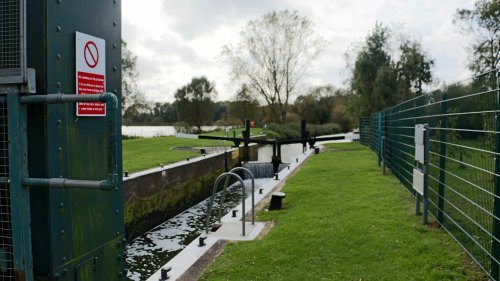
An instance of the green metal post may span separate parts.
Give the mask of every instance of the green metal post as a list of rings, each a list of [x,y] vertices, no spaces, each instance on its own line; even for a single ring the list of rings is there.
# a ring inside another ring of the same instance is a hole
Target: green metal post
[[[495,168],[494,191],[493,220],[493,226],[492,233],[493,237],[492,241],[491,262],[491,277],[495,280],[499,280],[499,273],[500,267],[498,262],[500,259],[500,244],[497,239],[500,239],[500,221],[496,218],[500,217],[500,178],[496,175],[500,174],[500,158],[498,155],[500,152],[500,134],[497,132],[500,132],[500,90],[497,90],[496,94],[496,109],[495,118],[496,122],[495,147]],[[497,89],[500,87],[499,75],[500,71],[496,71],[496,85]]]
[[[445,184],[446,152],[446,141],[447,139],[446,130],[442,129],[447,127],[447,94],[442,92],[441,97],[440,111],[441,116],[440,123],[440,135],[439,168],[439,174],[438,195],[439,193],[438,204],[437,217],[439,225],[443,225],[444,221],[444,204],[445,188]]]
[[[377,115],[378,119],[377,121],[378,137],[377,150],[378,160],[378,164],[379,168],[381,166],[382,158],[381,152],[382,142],[382,112],[378,112]]]
[[[22,179],[28,175],[27,164],[27,123],[26,108],[20,104],[19,95],[15,94],[7,94],[8,122],[9,158],[10,195],[12,219],[12,232],[14,265],[16,280],[24,280],[29,281],[33,280],[32,263],[31,235],[30,228],[30,211],[29,190],[23,187],[22,183]]]

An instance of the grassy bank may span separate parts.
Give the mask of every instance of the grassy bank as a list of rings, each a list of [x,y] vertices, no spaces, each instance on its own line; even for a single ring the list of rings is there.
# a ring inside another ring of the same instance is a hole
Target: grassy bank
[[[168,137],[140,138],[123,140],[123,163],[124,171],[135,172],[159,166],[161,164],[168,164],[184,160],[188,157],[196,157],[201,155],[200,150],[184,150],[181,148],[198,147],[228,147],[233,145],[233,142],[211,140],[195,139],[177,138],[173,137]],[[214,132],[206,133],[206,135],[225,136],[225,132]],[[257,135],[261,133],[261,128],[253,128],[251,131],[252,135]],[[236,129],[236,136],[238,137],[243,129]],[[232,130],[227,134],[232,137]]]
[[[483,275],[454,241],[442,230],[421,225],[421,217],[414,216],[414,197],[391,176],[382,176],[376,164],[374,154],[357,144],[328,145],[328,151],[312,158],[296,175],[289,179],[283,190],[286,194],[284,210],[259,213],[259,220],[274,221],[274,228],[261,240],[227,245],[223,253],[204,273],[201,280],[484,280]]]

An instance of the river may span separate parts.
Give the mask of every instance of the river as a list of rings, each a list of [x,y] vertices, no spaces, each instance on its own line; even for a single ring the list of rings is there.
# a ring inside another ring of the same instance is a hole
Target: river
[[[174,136],[177,132],[174,126],[122,126],[122,134],[126,136],[133,137],[142,137],[146,138],[166,136]],[[218,129],[224,130],[226,127],[214,126],[201,126],[202,131],[212,131]],[[226,128],[230,129],[233,128],[229,126]]]

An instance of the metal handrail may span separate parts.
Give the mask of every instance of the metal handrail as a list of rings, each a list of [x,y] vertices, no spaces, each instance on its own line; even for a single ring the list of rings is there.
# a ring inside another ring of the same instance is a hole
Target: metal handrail
[[[236,174],[231,172],[225,172],[218,176],[214,183],[212,195],[207,209],[206,224],[206,232],[208,235],[209,231],[209,226],[211,213],[213,206],[213,205],[217,191],[217,187],[221,180],[225,178],[227,183],[229,177],[232,176],[236,178],[240,183],[242,186],[242,236],[245,236],[245,186],[244,182],[239,175]]]
[[[255,178],[253,174],[249,169],[242,167],[236,167],[229,171],[232,173],[234,173],[238,171],[243,171],[249,174],[251,178],[252,182],[252,225],[256,224],[255,223]],[[226,176],[226,179],[222,193],[219,205],[220,205],[218,214],[219,222],[221,222],[222,212],[222,207],[224,203],[225,199],[225,194],[228,182],[228,178]]]
[[[84,95],[63,94],[33,95],[21,96],[21,103],[37,103],[56,104],[80,102],[102,102],[106,103],[106,108],[110,115],[106,117],[109,136],[108,139],[108,162],[107,160],[108,172],[107,179],[99,181],[81,180],[54,178],[49,179],[45,178],[24,178],[22,183],[26,186],[34,186],[80,188],[85,188],[107,190],[112,190],[116,189],[118,184],[117,149],[118,129],[117,131],[118,109],[118,98],[112,93],[104,93],[100,94]]]

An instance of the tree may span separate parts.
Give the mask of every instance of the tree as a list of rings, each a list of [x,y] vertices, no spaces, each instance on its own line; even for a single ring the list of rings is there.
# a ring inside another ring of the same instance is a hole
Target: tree
[[[255,97],[250,94],[250,90],[246,84],[243,84],[239,91],[237,93],[234,99],[229,106],[229,116],[236,118],[241,121],[240,124],[243,124],[245,119],[254,120],[258,118],[259,110],[259,102]]]
[[[128,108],[134,104],[140,103],[144,105],[146,101],[143,93],[138,89],[137,84],[138,72],[137,74],[136,65],[137,58],[127,47],[127,43],[123,40],[121,41],[122,51],[121,69],[122,71],[122,110],[125,115]]]
[[[308,94],[299,96],[294,103],[295,111],[301,119],[306,120],[308,124],[322,124],[335,123],[340,127],[341,131],[345,132],[351,129],[351,123],[348,117],[349,112],[347,110],[347,95],[345,90],[336,90],[332,85],[326,85],[322,86],[318,86],[311,89]]]
[[[421,45],[417,42],[413,42],[409,40],[405,40],[400,46],[401,55],[399,60],[396,64],[397,79],[399,83],[399,88],[402,92],[400,96],[402,101],[412,97],[410,93],[415,93],[418,95],[422,95],[422,84],[432,82],[432,77],[431,68],[434,64],[433,60],[426,57],[421,48]]]
[[[373,31],[367,37],[364,45],[358,53],[355,60],[353,72],[351,80],[351,87],[354,93],[361,99],[362,111],[365,114],[378,111],[385,107],[388,96],[395,93],[388,92],[374,93],[375,84],[378,76],[380,69],[384,69],[385,75],[387,69],[390,68],[391,58],[388,48],[389,33],[389,29],[378,22]]]
[[[367,37],[363,45],[357,51],[351,78],[351,89],[354,95],[352,98],[347,99],[347,104],[351,111],[360,113],[358,117],[365,116],[369,114],[422,94],[422,88],[423,84],[432,82],[432,74],[431,69],[435,62],[422,51],[420,43],[406,39],[401,42],[398,50],[399,56],[395,56],[389,47],[391,38],[391,30],[378,22],[374,29]]]
[[[204,125],[211,124],[212,120],[212,115],[214,107],[213,98],[215,96],[216,92],[213,84],[208,81],[206,77],[202,76],[203,77],[193,77],[190,83],[177,90],[175,94],[177,109],[178,120],[186,123],[190,126],[196,126],[200,132],[201,130],[201,126]]]
[[[323,124],[327,123],[331,121],[331,114],[333,103],[334,88],[329,85],[325,85],[312,88],[307,95],[302,95],[298,96],[294,104],[296,112],[300,118],[306,121],[311,124]]]
[[[297,11],[291,12],[286,10],[278,12],[272,12],[264,15],[261,19],[248,22],[241,32],[241,40],[237,47],[224,46],[221,55],[223,62],[230,66],[233,78],[247,84],[251,92],[263,99],[268,105],[271,121],[284,121],[288,110],[290,97],[296,93],[300,81],[306,75],[311,62],[318,56],[325,42],[321,37],[315,35],[312,28],[313,24],[305,17],[300,16]]]
[[[473,10],[463,9],[458,9],[455,15],[454,23],[460,25],[463,32],[474,35],[474,40],[469,49],[469,68],[476,74],[482,73],[499,67],[500,55],[500,1],[496,0],[480,0],[475,3]]]
[[[153,114],[155,118],[161,118],[162,122],[168,124],[172,124],[176,122],[177,122],[177,115],[176,111],[175,106],[167,102],[166,103],[162,103],[156,102],[154,105],[152,109]]]

